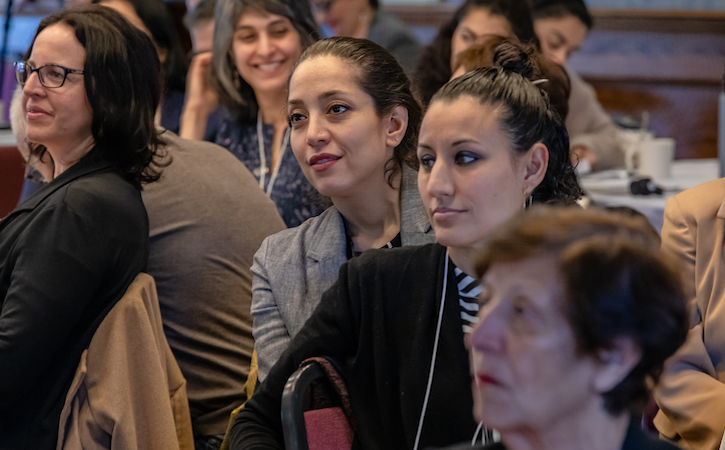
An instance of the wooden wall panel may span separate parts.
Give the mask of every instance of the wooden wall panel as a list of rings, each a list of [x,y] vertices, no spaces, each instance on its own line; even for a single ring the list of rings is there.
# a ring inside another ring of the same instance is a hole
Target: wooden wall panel
[[[629,81],[589,80],[595,88],[601,103],[608,112],[617,115],[628,115],[640,120],[643,111],[649,112],[651,129],[657,137],[673,137],[676,141],[676,159],[693,158],[717,158],[718,86],[673,85],[658,83]]]

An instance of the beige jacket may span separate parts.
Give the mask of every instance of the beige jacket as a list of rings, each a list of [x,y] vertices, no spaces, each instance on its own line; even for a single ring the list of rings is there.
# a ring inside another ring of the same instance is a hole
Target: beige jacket
[[[620,167],[624,167],[624,153],[619,144],[617,127],[598,101],[596,93],[593,88],[589,85],[571,68],[566,68],[570,77],[571,87],[569,102],[569,112],[566,118],[565,123],[570,136],[570,147],[584,146],[596,156],[595,170],[602,170]]]
[[[121,300],[112,308],[95,333],[88,348],[83,354],[61,413],[57,450],[71,450],[80,449],[165,450],[193,450],[194,446],[185,381],[164,336],[154,279],[144,273],[138,275]]]
[[[693,320],[686,342],[667,363],[660,385],[654,393],[661,410],[655,418],[655,425],[663,435],[676,441],[682,448],[697,449],[718,449],[725,429],[725,253],[725,178],[709,182],[683,192],[669,199],[666,205],[662,233],[662,248],[672,252],[681,262],[688,298],[692,299]]]

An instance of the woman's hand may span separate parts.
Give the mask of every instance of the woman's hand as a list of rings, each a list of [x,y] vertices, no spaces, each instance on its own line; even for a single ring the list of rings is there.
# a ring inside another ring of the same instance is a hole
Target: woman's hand
[[[212,56],[212,52],[204,52],[196,55],[192,60],[187,77],[186,96],[181,118],[179,135],[183,138],[200,140],[204,139],[208,117],[219,105],[218,95],[209,82],[210,67]]]

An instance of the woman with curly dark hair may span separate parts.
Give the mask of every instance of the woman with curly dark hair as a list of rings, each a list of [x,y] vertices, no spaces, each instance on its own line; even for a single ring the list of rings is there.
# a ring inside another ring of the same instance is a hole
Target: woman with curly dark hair
[[[236,419],[231,431],[232,448],[282,448],[280,401],[285,382],[303,360],[323,355],[335,361],[346,381],[359,448],[419,449],[452,444],[473,437],[476,431],[469,388],[471,380],[463,335],[469,332],[478,306],[476,299],[479,288],[472,276],[479,251],[484,248],[489,232],[532,202],[571,205],[582,195],[568,155],[567,134],[540,88],[531,82],[538,79],[538,70],[528,50],[506,43],[496,50],[493,68],[475,70],[450,82],[432,99],[421,126],[417,148],[419,192],[436,235],[437,244],[380,250],[369,250],[341,266],[337,282],[323,294],[318,307],[295,337]]]
[[[525,43],[531,43],[538,46],[538,40],[535,35],[530,5],[527,0],[468,0],[456,10],[451,19],[441,27],[438,34],[430,45],[424,49],[418,62],[412,80],[422,103],[426,106],[436,91],[449,81],[455,68],[458,54],[470,47],[483,42],[487,39],[496,36],[508,38],[516,38]]]
[[[55,449],[60,413],[78,362],[100,322],[147,264],[149,224],[140,193],[141,183],[157,180],[160,173],[153,167],[161,150],[153,118],[161,95],[159,62],[153,42],[112,9],[95,6],[83,11],[68,11],[43,19],[24,60],[16,63],[16,76],[23,89],[22,101],[27,127],[27,138],[34,155],[53,164],[53,179],[0,223],[0,437],[0,447],[18,449]]]

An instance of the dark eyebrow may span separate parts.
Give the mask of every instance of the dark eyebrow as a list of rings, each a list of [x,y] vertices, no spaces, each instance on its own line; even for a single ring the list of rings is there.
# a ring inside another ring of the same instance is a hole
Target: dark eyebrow
[[[341,91],[337,90],[331,90],[333,91],[328,91],[323,93],[318,96],[318,100],[323,100],[329,97],[332,97],[341,94],[345,94]],[[302,105],[304,101],[297,99],[291,99],[287,101],[289,107],[290,106],[295,106]]]
[[[337,95],[342,93],[341,91],[337,90],[331,90],[333,91],[329,91],[325,92],[318,96],[318,99],[323,99]]]
[[[452,144],[452,146],[456,146],[469,143],[478,143],[478,142],[472,139],[462,139],[460,140],[454,141]]]

